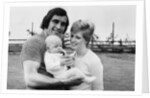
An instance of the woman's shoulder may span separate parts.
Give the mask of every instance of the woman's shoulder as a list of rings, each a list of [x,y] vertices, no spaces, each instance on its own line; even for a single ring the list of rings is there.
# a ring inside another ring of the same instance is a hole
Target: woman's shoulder
[[[94,63],[98,62],[101,62],[101,59],[100,58],[96,53],[89,49],[88,53],[87,58],[90,59],[91,62],[96,62]]]
[[[95,58],[93,59],[98,58],[99,58],[97,54],[90,49],[88,51],[88,56],[91,58]]]
[[[102,67],[103,66],[101,61],[100,56],[99,56],[94,52],[91,50],[89,52],[90,55],[88,55],[88,60],[89,58],[88,63],[93,67],[99,67],[97,66],[101,67],[100,66]]]

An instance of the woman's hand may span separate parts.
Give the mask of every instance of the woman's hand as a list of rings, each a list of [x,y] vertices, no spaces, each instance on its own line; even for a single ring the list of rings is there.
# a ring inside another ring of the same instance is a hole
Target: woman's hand
[[[69,38],[71,38],[69,33],[65,33],[67,34],[64,34],[64,38],[63,41],[65,48],[70,48],[71,46],[71,39]]]
[[[61,64],[62,66],[66,66],[73,67],[74,65],[74,58],[69,56],[62,56],[61,59]]]

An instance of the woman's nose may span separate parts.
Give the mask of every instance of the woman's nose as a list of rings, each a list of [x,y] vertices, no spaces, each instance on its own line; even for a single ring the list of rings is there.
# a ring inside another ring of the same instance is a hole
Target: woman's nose
[[[75,43],[75,38],[73,36],[71,39],[72,44],[74,41]]]

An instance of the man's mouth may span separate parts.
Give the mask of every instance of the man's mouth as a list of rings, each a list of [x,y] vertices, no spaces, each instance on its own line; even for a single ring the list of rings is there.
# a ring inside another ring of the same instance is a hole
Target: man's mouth
[[[53,34],[59,34],[59,31],[57,30],[53,30]]]
[[[72,46],[73,47],[77,46],[77,44],[73,43]]]

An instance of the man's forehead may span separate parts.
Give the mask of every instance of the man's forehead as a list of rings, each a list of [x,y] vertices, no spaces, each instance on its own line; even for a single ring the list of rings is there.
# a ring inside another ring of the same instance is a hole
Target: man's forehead
[[[52,18],[52,20],[56,20],[54,19],[59,20],[65,22],[67,22],[67,16],[54,15]]]

